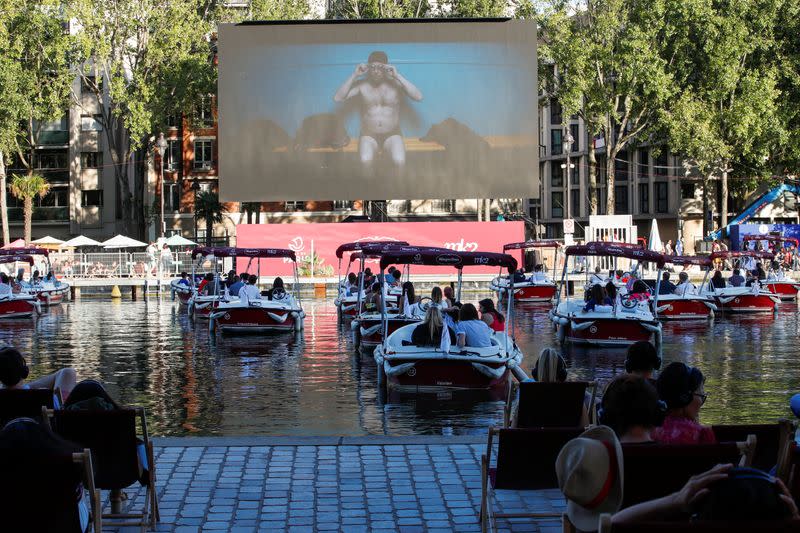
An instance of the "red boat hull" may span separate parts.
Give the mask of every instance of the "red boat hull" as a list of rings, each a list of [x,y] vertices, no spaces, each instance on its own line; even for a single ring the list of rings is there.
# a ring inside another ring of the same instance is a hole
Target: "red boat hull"
[[[179,300],[179,302],[183,305],[188,305],[188,304],[192,297],[191,293],[187,292],[177,292],[177,296]]]
[[[412,369],[402,374],[387,377],[387,384],[390,389],[406,391],[434,392],[438,390],[455,389],[483,390],[503,388],[507,388],[510,381],[510,371],[506,370],[500,378],[494,379],[488,377],[474,368],[470,362],[462,362],[450,360],[419,360]],[[499,363],[486,365],[492,367],[501,367]],[[399,365],[406,361],[393,363]]]
[[[594,321],[593,325],[581,330],[572,330],[570,323],[562,327],[567,327],[565,340],[575,343],[582,344],[617,345],[628,345],[640,341],[650,341],[653,333],[645,328],[638,321],[628,320],[598,319],[584,319],[572,319],[577,324]]]
[[[784,300],[796,300],[798,293],[798,288],[800,288],[800,284],[785,281],[781,282],[770,282],[768,281],[763,283],[766,289],[773,293],[781,299]]]
[[[687,320],[685,319],[696,320],[707,319],[711,317],[712,311],[702,300],[682,299],[661,303],[659,301],[659,308],[658,317],[663,319],[678,320]]]
[[[723,304],[720,298],[717,296],[717,305],[719,309],[727,312],[748,313],[774,313],[776,305],[771,296],[763,295],[747,294],[738,296],[728,302]]]
[[[295,318],[291,316],[289,311],[274,309],[246,308],[238,308],[225,310],[225,314],[217,318],[217,324],[222,332],[282,332],[293,331],[295,327]],[[270,316],[268,312],[279,317],[286,317],[282,322]]]
[[[27,318],[32,316],[35,311],[35,307],[31,301],[21,300],[5,300],[0,302],[0,318]]]
[[[37,298],[42,306],[53,306],[60,305],[64,298],[65,290],[56,290],[54,291],[42,291],[37,293]],[[49,304],[48,301],[48,294],[49,296]]]
[[[514,288],[514,300],[522,302],[548,302],[553,300],[556,292],[556,286],[528,286],[530,287]]]

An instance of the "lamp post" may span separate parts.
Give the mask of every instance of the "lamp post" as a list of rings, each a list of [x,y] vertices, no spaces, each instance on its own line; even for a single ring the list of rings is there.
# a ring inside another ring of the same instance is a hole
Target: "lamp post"
[[[161,133],[156,144],[160,159],[160,194],[159,192],[160,200],[160,236],[163,240],[164,236],[165,238],[166,226],[164,211],[164,158],[168,144],[163,133]]]
[[[197,241],[198,228],[197,225],[197,196],[200,189],[200,185],[198,179],[194,177],[191,187],[192,192],[193,190],[194,207],[193,212],[194,210],[194,238],[193,240]]]
[[[566,170],[564,180],[565,195],[564,196],[564,209],[565,213],[564,220],[564,234],[565,244],[572,244],[573,226],[571,222],[571,171],[574,167],[570,160],[570,153],[574,139],[571,134],[569,127],[566,127],[564,140],[566,145],[566,162],[561,164],[561,168]],[[570,222],[566,222],[568,219]]]

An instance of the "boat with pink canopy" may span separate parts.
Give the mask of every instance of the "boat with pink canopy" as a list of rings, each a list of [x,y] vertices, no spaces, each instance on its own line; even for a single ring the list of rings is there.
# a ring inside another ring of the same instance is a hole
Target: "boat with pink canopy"
[[[767,289],[781,299],[787,301],[796,300],[800,289],[800,283],[784,275],[782,271],[776,272],[770,271],[767,280],[761,282],[762,286]],[[795,238],[772,235],[747,235],[743,237],[743,245],[749,249],[749,243],[754,241],[758,242],[763,241],[775,243],[781,247],[786,243],[794,244],[796,249],[800,248],[800,241]]]
[[[338,292],[335,303],[340,318],[355,318],[360,312],[359,303],[359,297],[363,295],[364,287],[360,287],[361,293],[349,286],[347,279],[354,262],[359,259],[360,271],[357,273],[360,280],[364,269],[364,265],[359,255],[353,255],[360,253],[364,247],[401,246],[410,244],[408,242],[402,241],[359,241],[341,244],[338,248],[335,253],[339,263],[338,268],[339,275]],[[350,254],[347,270],[342,276],[342,266],[343,258],[346,253]]]
[[[672,320],[705,320],[713,317],[717,307],[713,298],[703,293],[699,289],[686,286],[671,294],[659,294],[659,306],[657,310],[658,315],[661,319]],[[713,267],[713,261],[707,256],[686,256],[664,255],[665,263],[677,266],[688,267],[697,266],[706,272],[701,287],[704,286]],[[656,280],[656,289],[658,289],[660,280]]]
[[[558,329],[558,337],[561,342],[569,342],[581,344],[624,346],[640,341],[649,341],[655,336],[656,344],[661,342],[661,325],[656,315],[659,305],[657,290],[652,296],[654,306],[651,308],[649,299],[641,300],[622,295],[610,305],[597,305],[591,310],[586,310],[583,295],[570,296],[568,292],[567,270],[569,257],[592,257],[621,258],[641,263],[654,263],[658,268],[658,280],[664,265],[664,257],[659,253],[645,249],[638,245],[604,242],[591,242],[584,245],[576,245],[565,247],[565,263],[554,306],[550,313],[550,318]]]
[[[41,308],[40,303],[36,295],[22,290],[15,293],[10,285],[5,285],[0,293],[0,319],[10,319],[29,318],[41,312]],[[26,263],[33,267],[34,261],[33,256],[20,254],[4,254],[0,256],[0,264],[7,264]]]
[[[552,302],[557,290],[557,285],[547,274],[542,266],[542,271],[534,271],[528,279],[514,281],[513,299],[518,302]],[[503,246],[503,252],[506,253],[511,250],[532,250],[555,249],[558,258],[562,245],[558,241],[550,240],[530,240],[522,242],[508,243]],[[489,289],[498,294],[498,300],[502,299],[509,291],[510,279],[515,274],[511,273],[508,277],[501,275],[493,279]]]
[[[46,271],[41,279],[34,282],[33,280],[25,286],[25,291],[35,296],[42,306],[47,307],[60,305],[69,292],[70,288],[69,284],[62,282],[56,278],[51,266],[49,256],[50,252],[47,248],[33,247],[20,247],[18,248],[0,249],[0,256],[26,255],[31,257],[40,256],[45,258]],[[33,262],[31,268],[33,271]]]
[[[759,281],[754,280],[750,286],[743,286],[737,287],[729,286],[717,288],[713,287],[710,280],[704,285],[704,293],[713,298],[718,308],[724,312],[743,313],[772,313],[777,310],[780,299],[777,295],[768,290]],[[771,260],[775,257],[771,252],[748,250],[741,251],[720,251],[711,253],[709,257],[712,262],[718,260],[740,259],[749,257],[754,259]]]

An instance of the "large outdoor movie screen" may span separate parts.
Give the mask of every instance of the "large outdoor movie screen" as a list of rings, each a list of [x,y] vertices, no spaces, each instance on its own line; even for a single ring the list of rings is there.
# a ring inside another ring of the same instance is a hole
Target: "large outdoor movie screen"
[[[348,22],[222,25],[219,36],[219,165],[221,198],[226,201],[254,201],[455,198],[538,197],[538,152],[536,28],[529,20],[461,22]]]

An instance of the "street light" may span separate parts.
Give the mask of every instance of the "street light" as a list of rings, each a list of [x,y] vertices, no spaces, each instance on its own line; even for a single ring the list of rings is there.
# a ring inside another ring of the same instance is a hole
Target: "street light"
[[[164,236],[165,238],[166,226],[164,211],[164,158],[168,145],[163,133],[161,133],[157,141],[156,146],[160,159],[160,236],[163,240]]]

